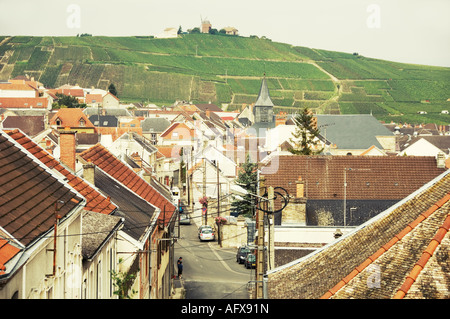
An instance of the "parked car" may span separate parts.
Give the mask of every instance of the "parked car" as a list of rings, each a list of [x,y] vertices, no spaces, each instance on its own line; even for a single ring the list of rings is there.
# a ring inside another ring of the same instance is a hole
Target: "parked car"
[[[241,246],[240,248],[239,246],[236,256],[236,261],[240,264],[244,263],[244,262],[246,258],[248,253],[250,253],[250,250],[248,246]]]
[[[215,239],[215,235],[213,230],[211,229],[213,228],[203,228],[200,233],[200,240],[203,241],[209,240],[213,241]]]
[[[209,229],[213,230],[211,226],[207,225],[201,225],[198,230],[198,238],[200,238],[200,234],[203,229]]]
[[[190,225],[191,223],[191,219],[189,215],[190,214],[185,213],[181,213],[183,214],[180,214],[180,224],[185,225]]]
[[[256,266],[256,256],[253,254],[249,253],[249,255],[248,253],[244,262],[244,264],[247,269],[250,268],[255,268]]]

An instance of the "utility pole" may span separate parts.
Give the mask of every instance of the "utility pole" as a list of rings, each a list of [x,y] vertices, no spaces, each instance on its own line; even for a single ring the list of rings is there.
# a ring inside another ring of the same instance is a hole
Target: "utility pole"
[[[206,198],[206,160],[205,158],[201,159],[203,160],[203,198]],[[207,225],[207,207],[206,210],[204,212],[205,217],[205,221],[204,225]]]
[[[268,247],[267,270],[271,270],[274,266],[275,259],[274,256],[274,216],[273,212],[275,211],[274,202],[274,187],[270,186],[269,188],[268,186],[268,209],[269,213],[267,214],[268,222]]]
[[[218,162],[216,159],[216,163],[217,181],[217,216],[220,217],[220,188],[219,171],[219,167]],[[221,248],[222,246],[221,225],[221,223],[219,219],[218,228],[218,241]]]
[[[192,172],[188,180],[189,183],[190,181],[190,187],[192,191],[191,212],[191,216],[194,217],[194,197],[193,180],[193,176],[195,169],[195,165],[193,156],[194,154],[194,147],[192,144],[191,148],[190,159],[191,160]]]
[[[264,240],[265,242],[264,235],[264,212],[257,207],[256,214],[256,222],[258,234],[257,239],[256,269],[255,273],[256,291],[256,299],[263,299],[263,278],[265,270],[264,245]],[[264,193],[265,185],[265,181],[264,177],[260,177],[259,184],[259,196],[263,196],[265,192]]]

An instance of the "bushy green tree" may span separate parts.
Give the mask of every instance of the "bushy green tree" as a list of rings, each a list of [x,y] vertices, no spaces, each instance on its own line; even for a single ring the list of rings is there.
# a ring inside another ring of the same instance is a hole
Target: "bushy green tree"
[[[118,93],[116,88],[114,84],[112,83],[111,83],[108,88],[108,91],[112,94],[117,97],[118,95]]]
[[[79,101],[76,97],[62,94],[58,93],[55,94],[58,98],[58,99],[55,105],[57,109],[58,108],[83,108],[87,105],[83,103],[79,103]]]
[[[295,130],[292,134],[294,138],[289,139],[293,146],[289,150],[292,154],[301,155],[315,155],[320,154],[323,150],[323,148],[317,149],[316,146],[321,142],[316,138],[319,136],[320,132],[316,125],[314,124],[313,115],[311,111],[305,106],[300,113],[294,117],[294,121],[297,126]]]

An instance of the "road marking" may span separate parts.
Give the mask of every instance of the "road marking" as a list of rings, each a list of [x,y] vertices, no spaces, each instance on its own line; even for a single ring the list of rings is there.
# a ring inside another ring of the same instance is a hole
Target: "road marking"
[[[222,260],[222,259],[215,250],[211,247],[211,243],[208,243],[208,245],[211,250],[222,264],[228,271],[241,275],[242,275],[242,273],[232,270],[225,261]]]

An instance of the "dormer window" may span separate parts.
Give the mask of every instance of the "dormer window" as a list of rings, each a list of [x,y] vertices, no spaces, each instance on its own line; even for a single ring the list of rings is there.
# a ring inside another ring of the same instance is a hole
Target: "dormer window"
[[[79,123],[80,125],[80,127],[84,127],[86,123],[87,122],[83,119],[80,119]]]
[[[59,126],[62,125],[62,122],[58,117],[55,122],[57,123],[55,124]]]

